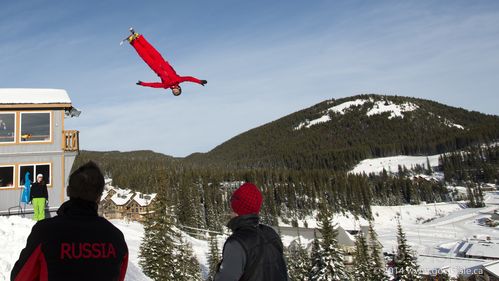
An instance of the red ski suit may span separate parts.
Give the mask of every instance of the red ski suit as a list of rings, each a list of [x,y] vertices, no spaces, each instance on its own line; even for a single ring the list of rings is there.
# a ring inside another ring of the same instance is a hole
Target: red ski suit
[[[138,54],[145,62],[160,78],[162,82],[139,82],[138,85],[149,87],[158,88],[172,88],[178,85],[183,82],[191,82],[200,84],[204,85],[203,81],[194,77],[188,76],[179,76],[171,66],[162,56],[143,36],[144,35],[140,35],[129,43],[134,47]]]

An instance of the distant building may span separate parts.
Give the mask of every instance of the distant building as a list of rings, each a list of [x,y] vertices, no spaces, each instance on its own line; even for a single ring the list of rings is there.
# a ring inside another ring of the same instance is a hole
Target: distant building
[[[458,257],[474,258],[490,260],[499,260],[499,241],[490,239],[492,237],[486,237],[486,239],[482,239],[474,238],[463,241],[457,247],[456,253]]]
[[[380,249],[379,258],[379,260],[383,262],[384,266],[385,261],[384,256],[382,251],[383,247],[383,246],[379,241],[375,241],[371,240],[371,238],[369,234],[369,226],[365,225],[361,225],[360,228],[360,232],[362,233],[363,237],[365,237],[367,245],[371,248],[375,245],[377,245],[378,249]]]
[[[495,262],[490,262],[486,264],[483,265],[483,275],[486,279],[483,280],[495,281],[499,281],[499,261],[493,261]]]
[[[152,212],[152,208],[157,194],[145,194],[138,192],[134,192],[130,190],[117,188],[112,186],[108,183],[106,186],[101,198],[99,206],[99,214],[109,219],[121,219],[137,221],[143,221],[146,215]]]
[[[151,213],[151,207],[150,209],[151,204],[154,200],[155,199],[157,194],[144,194],[137,192],[128,206],[128,218],[131,220],[138,221],[142,221],[145,217],[147,214]]]
[[[79,132],[75,130],[65,130],[65,118],[69,117],[78,116],[80,112],[73,107],[70,98],[65,90],[47,89],[0,89],[0,214],[20,212],[19,202],[25,183],[25,177],[29,171],[31,181],[35,181],[37,173],[43,175],[48,187],[50,209],[55,210],[67,199],[66,192],[67,180],[74,161],[79,152]],[[32,212],[29,204],[25,211]]]
[[[355,240],[354,236],[349,233],[340,226],[339,226],[335,229],[337,232],[337,236],[336,238],[339,245],[344,255],[344,263],[348,265],[353,263],[353,255],[355,252]],[[310,254],[312,247],[312,243],[309,243],[306,247],[307,250]],[[317,231],[317,237],[320,238],[322,237],[321,233]]]
[[[493,243],[473,243],[468,246],[466,251],[465,253],[465,257],[472,258],[484,259],[493,260],[499,260],[499,244]]]
[[[499,215],[498,210],[495,210],[493,214],[491,216],[491,220],[498,221],[499,221]]]
[[[484,272],[482,266],[487,263],[487,260],[481,259],[464,258],[434,255],[418,255],[417,262],[420,268],[421,275],[427,280],[437,280],[433,278],[438,275],[447,274],[452,278],[462,277],[466,280],[472,276],[476,275],[480,275]]]
[[[497,209],[490,217],[485,219],[485,224],[490,227],[495,227],[499,226],[499,215]]]

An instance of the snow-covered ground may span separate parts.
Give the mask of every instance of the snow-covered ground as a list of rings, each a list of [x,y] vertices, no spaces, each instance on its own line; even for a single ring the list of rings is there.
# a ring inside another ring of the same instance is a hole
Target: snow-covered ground
[[[25,246],[27,238],[35,222],[30,219],[13,216],[11,217],[0,217],[0,250],[0,281],[10,280],[10,272],[21,251]],[[144,231],[142,224],[135,222],[127,222],[123,220],[110,220],[114,225],[123,232],[129,251],[129,261],[127,273],[125,281],[150,281],[151,279],[144,275],[139,266],[139,250]],[[208,243],[207,241],[194,238],[182,232],[182,237],[192,246],[194,254],[200,263],[203,277],[206,277],[208,272],[207,265]],[[227,236],[218,236],[219,249],[221,249]]]
[[[483,226],[478,223],[480,219],[487,217],[495,210],[499,209],[499,192],[490,192],[485,195],[487,207],[475,209],[465,208],[463,203],[446,203],[394,206],[372,206],[375,226],[381,243],[385,252],[392,252],[396,247],[396,230],[397,218],[399,218],[409,243],[417,253],[432,257],[453,256],[455,247],[463,240],[471,238],[487,238],[499,241],[499,228],[492,228]],[[34,222],[28,219],[13,216],[11,217],[0,217],[0,250],[0,281],[9,280],[10,271],[20,252],[25,245],[27,237]],[[136,222],[126,222],[119,219],[110,221],[123,232],[129,248],[130,259],[126,280],[150,280],[140,270],[138,264],[139,247],[144,231],[142,225]],[[201,265],[203,276],[207,274],[207,261],[208,245],[207,241],[196,239],[184,233],[183,238],[190,243],[197,258]],[[347,230],[358,230],[360,225],[368,224],[364,219],[356,220],[352,214],[336,214],[334,221]],[[283,235],[283,243],[288,246],[296,237],[295,235]],[[315,217],[306,218],[309,228],[314,228],[317,224]],[[301,233],[301,240],[304,245],[311,242],[310,237]],[[219,236],[219,248],[221,249],[226,236]],[[304,221],[299,221],[301,227]],[[285,226],[281,221],[281,226]]]
[[[422,269],[428,272],[433,269],[439,264],[455,267],[451,273],[456,275],[462,268],[461,263],[469,264],[474,262],[456,258],[456,248],[464,241],[468,239],[488,239],[499,244],[499,227],[494,228],[483,226],[480,221],[490,216],[495,210],[499,210],[499,192],[487,192],[485,196],[486,207],[474,209],[466,208],[464,202],[393,206],[373,206],[374,225],[385,253],[395,251],[397,242],[396,227],[399,219],[409,242],[418,255],[422,255]],[[350,214],[335,214],[334,221],[347,230],[359,230],[359,225],[367,225],[365,220],[357,220]],[[310,243],[314,231],[299,228],[302,244]],[[283,235],[283,241],[286,245],[295,240],[297,231],[286,228],[286,235]],[[314,227],[318,224],[313,216],[305,218],[309,227]],[[281,226],[290,227],[280,221]],[[303,220],[298,223],[303,226]],[[453,259],[446,260],[445,257]]]
[[[428,158],[432,167],[438,166],[440,154],[435,155],[425,156],[412,156],[402,155],[387,157],[368,159],[363,160],[352,169],[350,173],[360,174],[365,173],[367,174],[372,173],[381,173],[384,169],[388,172],[397,173],[399,165],[407,167],[407,169],[411,169],[411,167],[415,167],[416,165],[427,166],[427,158]]]
[[[427,223],[421,223],[421,221],[415,221],[404,219],[404,212],[402,212],[401,225],[406,233],[409,244],[420,254],[448,254],[450,250],[456,243],[465,239],[476,237],[482,238],[489,237],[492,239],[499,239],[499,230],[496,228],[485,227],[478,224],[479,219],[490,216],[490,212],[499,208],[499,206],[489,206],[484,208],[472,209],[462,208],[448,213],[444,216]],[[376,218],[375,227],[385,251],[390,252],[396,249],[396,220],[384,221]],[[495,197],[499,202],[499,194]]]
[[[10,217],[0,217],[0,281],[5,281],[10,280],[10,272],[21,251],[26,246],[26,240],[34,223],[32,220],[15,216]],[[129,224],[116,220],[112,222],[124,233],[129,249],[130,260],[129,261],[127,273],[125,280],[130,281],[147,281],[152,280],[143,274],[138,265],[138,251],[141,238],[143,234],[143,229],[141,224],[133,222]]]

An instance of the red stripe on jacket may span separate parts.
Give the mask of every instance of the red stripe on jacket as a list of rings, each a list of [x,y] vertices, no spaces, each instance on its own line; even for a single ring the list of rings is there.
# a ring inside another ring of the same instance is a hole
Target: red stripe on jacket
[[[41,249],[41,245],[40,243],[30,256],[17,275],[14,281],[48,281],[48,273],[47,264],[45,258]]]

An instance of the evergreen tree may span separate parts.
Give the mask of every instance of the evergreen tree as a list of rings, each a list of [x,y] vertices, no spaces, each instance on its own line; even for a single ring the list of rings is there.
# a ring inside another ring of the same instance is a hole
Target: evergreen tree
[[[286,252],[287,264],[289,276],[290,280],[301,280],[303,281],[308,280],[308,276],[310,268],[309,258],[305,248],[303,246],[299,237],[296,243],[291,244]]]
[[[365,238],[361,231],[357,235],[355,243],[356,250],[354,256],[354,261],[352,273],[353,280],[357,281],[372,280],[371,272],[369,269],[369,258],[368,246]]]
[[[331,212],[325,204],[320,204],[322,205],[317,216],[320,228],[319,230],[322,236],[322,239],[319,243],[319,248],[315,244],[316,253],[313,253],[312,262],[312,268],[310,274],[310,280],[315,281],[341,281],[345,280],[346,281],[350,280],[343,262],[343,254],[336,239],[337,235],[337,231],[332,227],[332,216]]]
[[[384,281],[389,279],[385,272],[385,267],[382,258],[381,248],[377,236],[377,234],[374,229],[372,220],[369,223],[369,245],[370,251],[369,268],[371,280],[376,281]]]
[[[448,273],[444,272],[440,272],[442,273],[438,273],[434,278],[434,280],[441,281],[449,281],[451,280]],[[460,280],[459,278],[456,280]],[[462,278],[465,280],[467,279]],[[452,280],[454,280],[453,278]]]
[[[397,243],[398,241],[397,252],[395,258],[395,270],[394,274],[395,280],[402,281],[411,281],[422,280],[418,273],[419,267],[417,263],[417,260],[412,251],[410,246],[407,244],[407,240],[399,220],[397,228]]]
[[[323,261],[321,256],[322,252],[322,250],[320,242],[317,236],[317,234],[315,230],[314,231],[314,239],[312,243],[310,266],[311,267],[317,267],[322,268],[323,266]],[[310,280],[312,280],[312,272],[310,272],[309,277]]]
[[[210,234],[209,243],[208,263],[209,269],[209,276],[210,278],[208,280],[213,277],[216,272],[216,270],[221,258],[221,255],[218,247],[218,243],[217,236],[215,235]]]
[[[148,216],[144,224],[144,236],[139,251],[139,264],[146,275],[152,279],[158,281],[167,280],[171,280],[175,277],[174,270],[177,267],[175,254],[176,250],[176,239],[177,235],[173,229],[174,221],[165,203],[165,193],[161,191],[158,195],[153,214]]]
[[[428,157],[426,157],[426,165],[427,165],[426,169],[427,167],[426,171],[427,173],[425,174],[430,175],[433,173],[432,169],[431,164]]]
[[[170,280],[183,281],[201,281],[200,266],[197,260],[193,255],[193,253],[191,245],[181,238],[180,238],[177,245],[176,254],[176,265],[174,269],[174,278]]]

